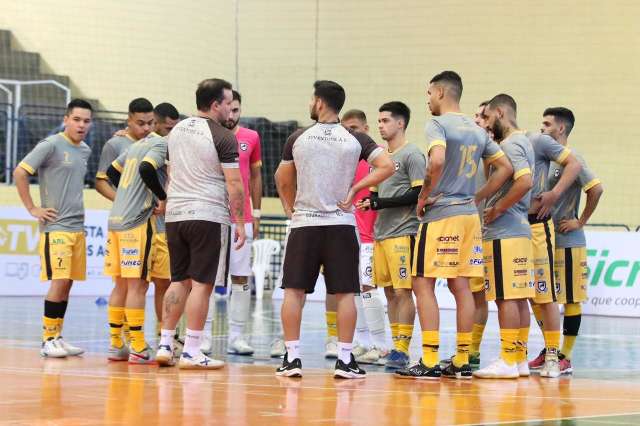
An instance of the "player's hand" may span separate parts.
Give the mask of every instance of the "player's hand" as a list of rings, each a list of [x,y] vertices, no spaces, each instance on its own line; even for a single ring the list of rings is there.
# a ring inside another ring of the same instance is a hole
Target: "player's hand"
[[[343,211],[348,212],[352,211],[353,204],[353,200],[355,196],[355,191],[354,193],[353,188],[351,188],[348,193],[346,198],[342,201],[338,203],[338,207],[343,210]]]
[[[124,129],[121,129],[115,132],[113,136],[116,137],[123,137],[127,135],[127,133],[128,127]]]
[[[239,250],[245,243],[246,239],[246,235],[245,231],[244,224],[240,223],[235,226],[234,240],[235,246],[235,250]]]
[[[582,226],[578,219],[562,219],[559,224],[558,231],[561,233],[566,233],[582,228]]]
[[[540,194],[537,198],[540,203],[540,208],[537,215],[537,219],[541,220],[551,215],[553,208],[559,197],[554,191],[547,191]]]
[[[422,218],[426,212],[426,208],[429,206],[433,205],[436,201],[442,197],[444,195],[441,193],[433,197],[427,197],[427,198],[423,200],[419,197],[418,199],[418,203],[416,209],[416,211],[418,218]]]
[[[161,200],[163,201],[158,201],[158,202],[157,206],[153,209],[153,214],[156,215],[164,215],[166,211],[166,200]]]
[[[484,224],[489,224],[493,222],[501,216],[503,212],[495,206],[487,208],[486,208],[483,213],[484,220]]]
[[[260,219],[255,217],[254,216],[252,226],[253,224],[253,239],[255,240],[259,239]]]
[[[54,222],[57,218],[57,210],[50,208],[44,208],[35,206],[29,209],[29,213],[41,223],[50,222]]]
[[[358,210],[365,211],[370,209],[371,208],[371,204],[370,197],[366,197],[362,199],[357,201],[356,201],[355,205]]]

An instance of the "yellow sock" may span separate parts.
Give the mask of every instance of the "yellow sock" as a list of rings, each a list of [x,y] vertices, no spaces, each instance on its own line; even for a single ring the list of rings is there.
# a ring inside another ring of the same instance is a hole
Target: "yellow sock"
[[[472,340],[470,352],[475,355],[479,354],[480,350],[480,346],[482,341],[483,333],[485,328],[485,324],[475,324],[474,322],[472,332]]]
[[[427,330],[422,332],[422,363],[428,367],[432,367],[439,363],[439,330]]]
[[[130,347],[136,352],[140,352],[145,349],[146,345],[143,328],[144,324],[145,313],[144,309],[125,308],[126,317],[129,325],[131,341]]]
[[[545,346],[547,351],[555,349],[557,353],[559,351],[560,343],[560,330],[554,330],[552,331],[544,331],[543,333],[545,342]]]
[[[110,342],[111,346],[118,348],[122,347],[124,343],[122,337],[122,329],[124,321],[125,315],[125,311],[124,307],[108,306],[108,319],[110,331]]]
[[[131,343],[130,328],[125,314],[124,320],[122,328],[122,334],[125,344],[129,345]]]
[[[59,322],[57,318],[49,318],[43,315],[43,334],[42,338],[43,342],[49,340],[56,338],[58,332]]]
[[[398,336],[397,340],[398,344],[398,350],[403,352],[408,355],[409,353],[409,348],[412,336],[414,326],[411,324],[399,324],[398,331]]]
[[[398,323],[391,323],[390,326],[391,330],[392,340],[394,347],[394,349],[399,350],[398,346],[398,342],[399,328],[400,324]]]
[[[516,361],[519,363],[522,362],[527,361],[528,352],[527,347],[528,349],[528,340],[530,328],[528,327],[518,328],[518,334],[517,357]]]
[[[534,314],[536,321],[541,329],[543,329],[543,322],[542,309],[540,305],[532,304],[532,310]]]
[[[471,344],[472,338],[472,332],[457,332],[456,349],[456,353],[453,358],[453,362],[454,366],[459,367],[469,363],[469,349]]]
[[[501,358],[509,365],[514,365],[517,360],[517,352],[516,343],[518,339],[519,335],[519,329],[500,329],[501,347]]]
[[[329,337],[337,337],[337,312],[331,311],[327,311],[325,315],[326,317],[327,333]]]

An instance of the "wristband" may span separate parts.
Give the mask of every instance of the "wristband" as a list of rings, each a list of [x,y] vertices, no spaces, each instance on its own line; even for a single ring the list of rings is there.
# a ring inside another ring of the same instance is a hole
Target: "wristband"
[[[252,216],[254,218],[260,218],[261,216],[261,210],[259,209],[253,209]]]

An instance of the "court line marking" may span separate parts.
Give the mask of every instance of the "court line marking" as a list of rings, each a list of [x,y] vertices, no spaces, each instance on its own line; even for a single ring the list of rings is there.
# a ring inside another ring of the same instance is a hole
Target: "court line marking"
[[[626,413],[597,415],[577,416],[562,417],[544,418],[513,421],[490,422],[460,424],[457,426],[479,426],[494,425],[509,424],[527,422],[527,423],[531,422],[569,420],[595,419],[603,417],[609,418],[610,417],[616,417],[627,416],[640,415],[640,412],[630,412]]]

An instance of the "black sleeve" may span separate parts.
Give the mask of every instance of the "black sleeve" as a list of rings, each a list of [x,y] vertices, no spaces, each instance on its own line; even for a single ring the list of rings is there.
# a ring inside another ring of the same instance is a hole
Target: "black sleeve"
[[[144,161],[139,165],[139,171],[141,178],[145,184],[159,200],[164,201],[167,197],[167,196],[161,184],[156,170],[150,162]]]
[[[110,165],[106,172],[106,174],[109,180],[116,188],[118,187],[121,174],[113,165]]]
[[[420,185],[412,188],[404,194],[399,196],[386,198],[380,198],[376,192],[372,192],[370,201],[372,210],[379,210],[387,208],[401,207],[413,205],[417,203],[418,197],[421,189]]]

